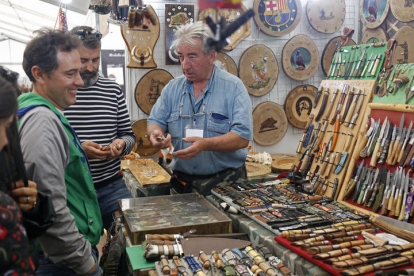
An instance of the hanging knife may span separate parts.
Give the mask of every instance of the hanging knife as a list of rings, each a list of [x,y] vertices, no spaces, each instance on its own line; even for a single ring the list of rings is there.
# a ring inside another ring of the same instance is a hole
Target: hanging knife
[[[343,119],[341,123],[342,123],[346,126],[348,126],[351,120],[357,104],[357,102],[359,98],[360,89],[357,89],[356,92],[353,97],[352,102],[350,105],[349,110],[347,108],[344,110],[347,110],[346,117],[345,116],[345,111],[344,114]],[[353,88],[352,88],[350,93],[352,92],[353,94]]]
[[[324,95],[322,101],[321,106],[315,119],[316,122],[318,122],[322,116],[326,107],[326,105],[328,100],[329,94],[329,89],[330,88],[326,87],[324,93]]]
[[[408,193],[408,188],[410,179],[409,178],[409,172],[407,172],[407,173],[404,185],[404,189],[402,197],[402,204],[399,211],[399,215],[398,220],[402,221],[403,220],[405,216],[406,204]]]
[[[325,134],[328,123],[328,121],[325,121],[321,131],[319,133],[316,141],[314,145],[313,150],[314,152],[318,152],[319,148]]]
[[[377,161],[380,155],[378,155],[379,149],[386,130],[388,125],[388,118],[386,117],[381,128],[379,135],[376,141],[376,142],[371,159],[370,166],[375,167],[376,167]]]
[[[368,68],[370,63],[372,60],[372,59],[374,52],[372,52],[368,60],[367,61],[363,71],[362,72],[360,76],[360,77],[364,77],[365,74]]]
[[[395,149],[395,154],[393,155],[392,164],[393,165],[395,165],[397,163],[399,155],[400,152],[407,132],[406,130],[408,129],[404,128],[403,127],[402,134],[398,140],[398,137],[394,147]]]
[[[384,172],[380,181],[380,183],[378,187],[378,194],[376,195],[374,203],[372,209],[373,207],[373,212],[377,212],[381,206],[380,206],[384,196],[389,186],[390,176],[390,172],[388,171],[386,166],[385,170],[387,173]]]
[[[331,77],[331,73],[334,67],[335,67],[335,63],[337,62],[338,58],[340,52],[337,49],[337,52],[336,50],[334,54],[335,56],[333,58],[328,72],[327,75],[328,78]],[[316,107],[316,104],[315,105]]]
[[[407,197],[406,202],[404,217],[403,221],[406,222],[408,221],[410,214],[410,213],[412,206],[413,200],[414,184],[412,184],[410,188],[410,190]]]
[[[337,167],[334,172],[335,174],[339,174],[341,172],[345,165],[345,163],[349,154],[348,151],[353,137],[352,132],[351,134],[347,134],[348,137],[347,138],[344,145],[344,149],[341,155],[339,162],[337,163]]]
[[[359,115],[360,110],[362,106],[365,96],[365,88],[363,93],[358,97],[358,101],[353,115],[349,123],[349,127],[352,129],[355,125]]]
[[[355,69],[353,72],[352,76],[355,78],[357,75],[358,71],[360,71],[361,64],[364,59],[366,59],[366,53],[367,49],[371,46],[368,45],[364,47],[363,51]]]
[[[354,67],[351,65],[355,64],[355,59],[356,51],[357,53],[356,47],[360,47],[358,46],[354,46],[351,48],[353,51],[352,57],[351,59],[347,69],[346,70],[344,75],[343,73],[343,77],[347,80],[352,70],[351,68]]]
[[[361,152],[365,147],[370,136],[373,131],[375,126],[375,122],[373,118],[371,118],[371,123],[369,129],[367,126],[367,130],[365,134],[360,138],[359,139],[358,148],[357,146],[353,156],[353,158],[354,160],[358,160],[360,156]]]
[[[367,198],[369,198],[372,192],[373,188],[378,179],[379,182],[378,176],[380,171],[381,170],[377,169],[376,168],[373,180],[370,184],[366,186],[366,188],[362,191],[361,192],[360,196],[361,200],[359,204],[366,204]],[[362,199],[361,197],[362,195]]]
[[[354,97],[354,87],[351,87],[350,92],[348,94],[347,103],[346,101],[344,112],[342,116],[341,123],[342,124],[345,120],[346,116],[347,117],[351,104],[352,103],[357,104],[353,101]]]
[[[386,167],[383,171],[382,166],[380,172],[380,176],[377,180],[373,188],[371,195],[367,195],[367,201],[366,205],[367,207],[371,207],[374,202],[375,197],[376,199],[377,191],[379,190],[379,186],[382,184],[385,185],[386,175],[387,169]]]
[[[399,153],[398,157],[397,162],[400,162],[404,153],[404,151],[408,142],[409,142],[411,133],[411,129],[413,124],[413,122],[411,121],[408,129],[406,133],[405,139],[403,140],[403,144],[400,152]],[[408,156],[408,153],[407,154]]]
[[[307,130],[307,132],[305,140],[303,144],[303,148],[304,147],[306,148],[308,145],[311,135],[313,131],[314,125],[312,124],[310,124]]]
[[[301,139],[300,139],[298,147],[296,151],[297,153],[301,153],[304,142],[307,135],[307,134],[309,127],[312,123],[314,116],[315,115],[311,114],[309,120],[306,125]]]
[[[348,199],[351,195],[358,181],[359,177],[361,174],[364,163],[364,161],[363,159],[358,168],[355,176],[352,180],[352,177],[349,182],[344,195],[344,199]]]
[[[380,125],[381,127],[380,121],[380,119],[377,124],[376,132],[375,133],[372,139],[367,152],[367,156],[371,156],[376,145],[377,140],[379,136],[381,130]]]
[[[389,210],[389,216],[393,216],[395,215],[396,207],[400,193],[401,185],[400,183],[404,184],[404,179],[405,179],[403,170],[401,167],[400,173],[399,180],[396,184],[395,190],[393,198],[390,199],[390,202],[392,202]]]
[[[387,181],[386,186],[384,192],[384,194],[381,205],[381,210],[380,214],[385,215],[387,212],[389,202],[392,188],[393,184],[395,181],[398,170],[397,169],[394,173],[394,177],[392,182],[390,172],[387,173]]]
[[[404,122],[404,112],[401,118],[397,136],[394,143],[395,144],[391,143],[389,150],[389,157],[387,158],[387,162],[389,165],[393,165],[393,160],[395,155],[397,154],[396,151],[399,146],[398,145],[402,135],[403,126]]]
[[[338,93],[338,88],[335,88],[335,89],[332,95],[328,108],[325,113],[324,119],[327,120],[328,120],[328,118],[331,112],[336,98]]]
[[[394,124],[394,129],[391,121],[390,123],[388,132],[386,136],[383,140],[382,143],[383,143],[382,146],[383,150],[382,150],[380,158],[378,162],[379,164],[383,164],[385,162],[385,158],[387,157],[388,148],[392,139],[392,135],[394,131],[395,134],[395,125]],[[395,139],[395,135],[394,136],[394,141]]]
[[[371,170],[368,175],[366,180],[362,183],[361,188],[359,192],[358,198],[357,201],[358,204],[361,204],[366,187],[370,185],[373,177],[375,173]]]
[[[360,178],[359,184],[357,185],[356,190],[357,188],[356,192],[352,198],[352,201],[355,202],[358,198],[362,188],[363,184],[367,181],[369,181],[369,177],[371,177],[372,169],[368,168],[368,166],[365,166],[363,169],[362,174]]]
[[[343,104],[344,101],[346,96],[349,85],[350,84],[344,84],[344,86],[341,93],[338,101],[336,110],[331,120],[330,124],[332,125],[334,124],[336,119],[337,119],[337,115],[340,114]]]
[[[338,113],[336,118],[334,130],[333,139],[331,146],[329,151],[332,152],[334,151],[339,135],[340,123],[340,114]]]
[[[414,133],[411,137],[410,141],[407,144],[401,159],[399,162],[399,166],[402,167],[406,166],[407,162],[407,159],[411,159],[411,157],[409,157],[409,153],[411,152],[414,142]]]
[[[316,141],[318,137],[321,125],[320,121],[319,123],[317,123],[312,135],[309,142],[309,145],[311,145],[311,149],[313,149],[314,145],[314,144]]]
[[[322,88],[322,83],[321,83],[318,89],[315,93],[314,103],[314,107],[312,108],[316,108],[317,105],[319,101],[320,97],[321,96],[323,87]]]
[[[394,205],[394,199],[396,191],[396,188],[401,178],[402,170],[397,169],[394,173],[393,186],[392,186],[390,191],[389,192],[389,198],[388,205],[386,206],[389,211],[391,210],[393,205]]]
[[[407,172],[406,176],[402,179],[400,187],[398,191],[397,202],[398,203],[394,204],[395,206],[395,216],[399,217],[401,210],[401,206],[403,199],[404,189],[406,184],[408,187],[409,177],[409,172]]]

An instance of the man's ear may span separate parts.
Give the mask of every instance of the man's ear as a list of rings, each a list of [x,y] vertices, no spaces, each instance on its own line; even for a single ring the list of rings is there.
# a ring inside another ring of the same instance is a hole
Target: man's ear
[[[31,69],[31,72],[34,78],[37,83],[44,84],[45,82],[45,78],[48,78],[48,76],[43,72],[41,68],[37,66],[33,66]]]
[[[215,60],[216,52],[214,51],[210,51],[208,55],[209,55],[209,59],[211,64],[213,64]]]

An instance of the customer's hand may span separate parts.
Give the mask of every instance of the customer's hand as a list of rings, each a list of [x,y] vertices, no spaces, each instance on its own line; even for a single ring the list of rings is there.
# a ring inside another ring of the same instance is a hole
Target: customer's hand
[[[111,160],[121,155],[125,146],[125,141],[121,139],[115,139],[109,146],[110,148],[108,152],[107,151],[107,155],[106,159],[108,160]]]
[[[108,151],[102,151],[101,149],[101,145],[91,141],[86,141],[82,143],[82,146],[89,160],[90,159],[98,159],[102,160],[106,159],[107,155],[108,155]]]
[[[16,182],[11,184],[10,187],[11,195],[16,202],[17,202],[19,206],[22,211],[28,211],[32,209],[36,206],[37,202],[37,186],[35,182],[29,180],[28,183],[28,187],[24,187],[24,185],[23,180],[20,180]]]
[[[188,148],[171,153],[178,158],[186,160],[189,159],[193,158],[205,149],[204,148],[205,141],[203,138],[199,137],[189,137],[181,139],[184,140],[182,141],[192,144]]]
[[[152,131],[150,136],[149,139],[151,144],[155,147],[159,149],[164,149],[168,148],[171,144],[171,136],[169,133],[166,138],[164,135],[160,130],[156,129],[157,130]]]

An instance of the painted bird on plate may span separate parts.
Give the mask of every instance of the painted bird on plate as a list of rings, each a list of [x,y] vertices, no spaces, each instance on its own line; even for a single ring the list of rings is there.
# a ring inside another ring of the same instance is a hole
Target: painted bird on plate
[[[377,18],[377,14],[379,7],[378,0],[369,0],[368,3],[368,11],[370,15],[371,18],[371,16],[374,17],[376,20]]]
[[[266,62],[267,64],[267,56],[264,56],[257,65],[253,62],[251,62],[252,72],[252,76],[254,80],[258,82],[264,79],[266,75],[267,69]]]
[[[298,70],[301,66],[304,70],[306,68],[305,61],[305,60],[301,53],[300,54],[300,49],[297,49],[297,50],[294,57],[294,61],[295,63],[298,67]]]

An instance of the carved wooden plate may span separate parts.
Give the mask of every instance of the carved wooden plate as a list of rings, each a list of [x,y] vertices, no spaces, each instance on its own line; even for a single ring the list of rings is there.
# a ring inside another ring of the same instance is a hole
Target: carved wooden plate
[[[400,28],[395,34],[393,38],[397,40],[397,46],[395,50],[392,64],[413,63],[414,61],[414,53],[413,49],[414,45],[414,29],[413,27],[409,25],[405,25]]]
[[[300,85],[290,91],[286,99],[284,104],[284,108],[288,121],[294,126],[301,129],[305,128],[310,116],[312,110],[315,93],[317,89],[315,86],[309,85]]]
[[[326,76],[329,71],[335,51],[336,51],[338,46],[340,46],[341,39],[341,35],[336,37],[332,38],[326,45],[323,51],[321,59],[321,66],[323,72]],[[350,39],[347,46],[357,45],[356,44],[354,40]]]
[[[410,22],[414,20],[414,2],[410,0],[392,0],[390,3],[390,7],[393,14],[396,19],[402,22]]]
[[[141,156],[147,156],[152,155],[158,152],[158,149],[152,146],[147,138],[146,129],[147,131],[147,119],[142,119],[135,121],[131,126],[136,138],[136,142],[132,151],[136,152],[137,153]]]
[[[374,29],[380,26],[385,20],[389,11],[389,0],[360,0],[360,17],[361,21],[365,27],[370,29]],[[397,0],[400,1],[404,0]],[[391,1],[397,1],[393,0]]]
[[[253,111],[253,138],[256,143],[263,146],[269,146],[275,144],[281,140],[284,136],[287,130],[288,126],[287,118],[282,106],[276,103],[269,101],[265,101],[256,106],[256,107]]]
[[[275,1],[259,0],[255,0],[254,3],[253,8],[255,12],[254,19],[255,22],[260,29],[260,30],[269,35],[274,36],[282,36],[287,34],[293,31],[299,23],[301,18],[302,10],[302,6],[300,0],[281,0]]]
[[[225,17],[227,24],[232,22],[246,12],[246,7],[241,3],[241,7],[237,9],[225,9],[213,8],[205,9],[199,12],[198,16],[198,20],[206,21],[205,20],[210,14],[216,23],[219,17]],[[221,49],[225,51],[230,51],[234,49],[240,42],[251,34],[251,24],[249,19],[248,21],[235,31],[228,39],[230,40],[230,44]]]
[[[173,77],[168,71],[161,69],[154,69],[145,74],[140,80],[137,84],[135,90],[135,100],[140,109],[145,113],[149,115],[155,103],[161,94],[162,90],[169,81],[173,79]]]
[[[282,67],[287,76],[294,80],[301,81],[306,80],[312,77],[317,71],[319,64],[319,52],[316,45],[311,38],[305,35],[296,35],[286,43],[283,49],[282,54]]]
[[[259,44],[247,48],[242,55],[239,62],[239,77],[243,82],[249,94],[256,96],[262,96],[271,91],[276,83],[278,77],[279,69],[276,57],[271,49],[266,46]]]
[[[306,7],[306,14],[309,22],[312,28],[319,32],[324,33],[333,33],[339,30],[344,22],[346,13],[346,9],[345,0],[334,0],[336,1],[328,0],[308,0]]]
[[[360,41],[359,44],[367,44],[381,42],[387,42],[388,40],[388,35],[386,31],[383,28],[379,27],[375,29],[365,29],[363,33]]]
[[[216,56],[214,63],[217,67],[226,71],[236,76],[238,76],[238,73],[237,66],[233,59],[228,55],[224,53],[218,52],[217,51]]]

